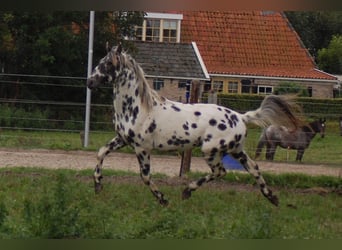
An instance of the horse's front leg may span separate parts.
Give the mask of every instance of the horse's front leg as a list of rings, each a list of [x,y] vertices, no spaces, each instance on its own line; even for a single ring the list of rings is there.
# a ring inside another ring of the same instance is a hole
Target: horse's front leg
[[[109,153],[118,149],[126,145],[120,137],[116,136],[116,137],[112,139],[109,143],[99,149],[97,156],[97,164],[95,168],[94,175],[95,193],[99,193],[102,189],[101,179],[103,178],[102,175],[102,168],[104,159]]]
[[[300,148],[297,150],[296,161],[301,162],[302,160],[303,155],[304,153],[304,149],[302,148]]]
[[[146,151],[142,149],[142,150],[136,148],[136,154],[140,167],[140,174],[143,181],[146,185],[148,185],[152,193],[157,199],[161,205],[166,206],[168,205],[168,202],[164,197],[163,193],[159,191],[158,187],[151,181],[150,170],[150,154],[146,152]]]
[[[267,146],[266,155],[266,160],[274,161],[272,160],[274,160],[274,156],[276,151],[276,147],[278,146],[270,144]]]

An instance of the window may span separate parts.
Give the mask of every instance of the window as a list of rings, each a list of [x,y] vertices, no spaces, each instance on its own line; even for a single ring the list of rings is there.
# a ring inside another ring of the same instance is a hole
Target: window
[[[214,81],[213,84],[213,90],[217,92],[222,92],[223,90],[223,81]]]
[[[154,90],[158,90],[157,91],[164,87],[164,80],[162,79],[156,78],[158,79],[154,79],[153,82],[153,86]]]
[[[135,26],[136,38],[137,40],[148,41],[171,42],[180,42],[180,23],[184,15],[178,14],[156,13],[147,13],[142,26]]]
[[[251,93],[251,80],[247,79],[242,79],[241,82],[241,92],[244,93]]]
[[[159,41],[160,33],[160,20],[146,20],[146,31],[145,40],[148,41]]]
[[[178,87],[179,89],[186,88],[186,83],[187,85],[188,80],[179,80],[178,85]]]
[[[177,42],[177,21],[175,20],[163,20],[163,41],[166,42]]]
[[[265,86],[259,85],[258,88],[258,94],[262,94],[269,95],[273,93],[273,87],[271,86]]]
[[[228,93],[238,93],[238,82],[234,82],[230,81],[229,83],[228,81]]]

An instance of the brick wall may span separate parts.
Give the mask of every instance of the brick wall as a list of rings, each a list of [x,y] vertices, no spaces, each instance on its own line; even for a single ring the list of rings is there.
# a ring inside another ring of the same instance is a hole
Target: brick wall
[[[311,87],[312,89],[312,97],[317,98],[333,98],[333,89],[335,85],[335,83],[327,82],[320,82],[312,81],[314,82],[306,81],[293,81],[299,84],[301,84],[307,88]],[[255,83],[256,85],[260,85],[277,86],[279,83],[284,82],[289,82],[289,81],[270,79],[272,80],[266,79],[255,79]]]
[[[186,99],[185,95],[186,91],[185,87],[179,87],[179,80],[164,79],[164,86],[157,90],[158,94],[167,98],[171,100],[185,103]],[[295,81],[295,82],[303,85],[307,88],[312,87],[312,97],[317,98],[333,98],[333,91],[335,84],[330,82],[321,82],[299,81]],[[254,85],[276,86],[285,80],[267,79],[254,79]],[[151,87],[153,88],[153,79],[147,79]],[[203,90],[203,84],[202,82],[201,93]]]
[[[180,82],[177,80],[164,79],[164,86],[162,87],[158,90],[157,91],[158,94],[167,98],[174,101],[185,102],[186,98],[185,97],[185,91],[186,93],[185,87],[180,89],[178,83]],[[149,84],[153,89],[153,79],[147,79]]]

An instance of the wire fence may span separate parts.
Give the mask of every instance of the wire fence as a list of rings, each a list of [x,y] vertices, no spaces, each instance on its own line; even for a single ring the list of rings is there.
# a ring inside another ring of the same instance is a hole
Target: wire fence
[[[86,77],[78,77],[9,74],[0,74],[0,137],[2,141],[6,141],[9,143],[0,145],[11,145],[11,141],[17,141],[18,144],[26,142],[39,146],[45,144],[42,140],[50,141],[52,146],[57,140],[55,133],[66,133],[69,140],[73,140],[77,141],[77,145],[81,148],[80,138],[82,141],[82,135],[85,125],[86,91]],[[104,87],[103,90],[92,95],[92,99],[90,119],[90,129],[92,135],[101,134],[105,134],[95,146],[101,145],[111,138],[113,134],[112,115],[112,91],[110,87]],[[329,117],[338,124],[341,114],[332,112],[330,110],[342,110],[342,107],[337,107],[327,103],[323,103],[324,108],[316,111],[314,110],[307,115],[314,117]],[[244,110],[237,110],[242,112],[256,108],[260,105],[258,100],[244,99],[239,100],[245,103]],[[227,98],[218,99],[218,104],[223,104],[227,103],[235,109],[236,100]],[[256,144],[245,145],[252,151],[256,148]],[[31,132],[24,135],[22,131]],[[48,133],[43,136],[38,135],[42,133]]]
[[[86,77],[72,77],[8,74],[0,74],[0,103],[1,107],[0,114],[0,125],[2,128],[28,130],[57,130],[74,132],[83,129],[84,125],[86,90]],[[92,104],[92,107],[95,119],[91,121],[92,126],[96,129],[104,130],[111,125],[111,119],[100,120],[99,116],[104,114],[111,112],[111,102],[107,98],[103,98],[107,102],[100,102],[95,98]],[[108,90],[107,96],[112,91]]]

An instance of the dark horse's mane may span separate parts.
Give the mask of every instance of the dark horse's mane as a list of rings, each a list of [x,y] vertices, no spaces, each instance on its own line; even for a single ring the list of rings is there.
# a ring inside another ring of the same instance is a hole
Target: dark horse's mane
[[[302,127],[302,131],[306,133],[311,133],[309,132],[313,133],[311,132],[316,131],[312,128],[311,124],[307,124],[309,125],[303,125]]]

